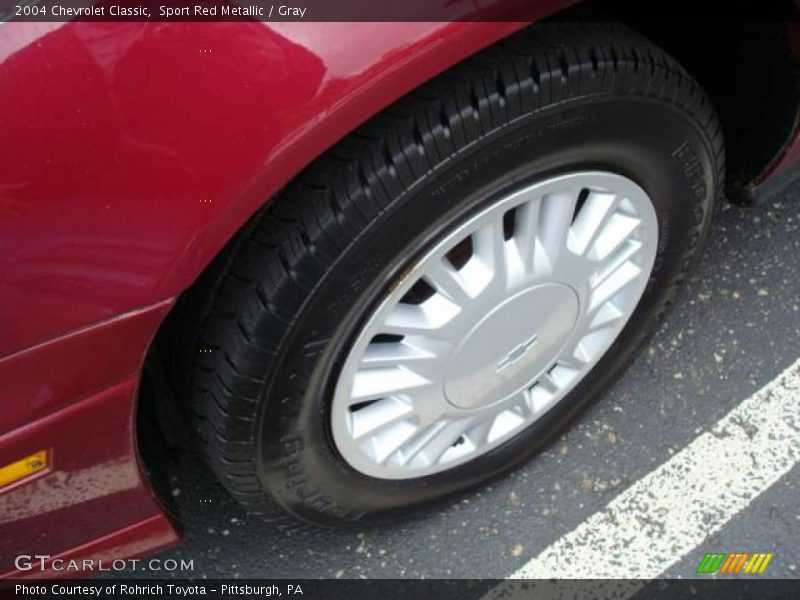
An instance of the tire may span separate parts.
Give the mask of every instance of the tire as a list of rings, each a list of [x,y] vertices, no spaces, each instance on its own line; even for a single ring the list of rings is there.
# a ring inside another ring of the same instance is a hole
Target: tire
[[[228,255],[211,283],[205,284],[203,309],[192,320],[196,324],[188,399],[197,435],[211,468],[229,492],[250,509],[285,527],[301,522],[324,526],[360,526],[386,522],[507,473],[534,455],[621,372],[654,327],[698,251],[707,231],[723,174],[723,140],[717,117],[702,90],[669,56],[628,29],[610,24],[574,25],[544,24],[529,28],[458,65],[391,106],[318,159],[269,204]],[[334,388],[355,338],[367,318],[413,265],[442,237],[510,189],[576,171],[619,173],[645,190],[657,217],[658,242],[649,279],[621,332],[590,371],[543,416],[491,450],[448,469],[423,476],[394,479],[365,474],[343,458],[330,426]]]

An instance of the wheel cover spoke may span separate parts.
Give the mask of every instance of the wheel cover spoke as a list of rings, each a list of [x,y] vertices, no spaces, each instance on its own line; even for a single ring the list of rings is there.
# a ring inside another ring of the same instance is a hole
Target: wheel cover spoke
[[[331,429],[337,449],[349,464],[370,477],[402,479],[431,475],[464,463],[500,445],[535,422],[573,389],[610,347],[634,311],[644,291],[654,263],[658,240],[657,216],[648,196],[635,182],[614,173],[590,171],[554,177],[505,196],[446,235],[393,286],[362,327],[339,375],[331,407]]]

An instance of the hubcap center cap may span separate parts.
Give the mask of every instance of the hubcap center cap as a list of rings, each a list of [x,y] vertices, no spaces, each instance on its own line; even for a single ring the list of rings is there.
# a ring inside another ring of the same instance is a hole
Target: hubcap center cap
[[[531,385],[556,358],[577,323],[579,308],[577,295],[571,287],[558,283],[549,283],[535,286],[519,292],[482,317],[457,347],[449,364],[444,382],[444,390],[448,403],[457,408],[474,409],[495,404]]]

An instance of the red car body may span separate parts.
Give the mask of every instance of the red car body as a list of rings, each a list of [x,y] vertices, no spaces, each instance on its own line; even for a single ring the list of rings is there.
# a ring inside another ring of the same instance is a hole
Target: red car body
[[[11,23],[0,26],[0,103],[6,115],[0,139],[0,467],[43,449],[52,453],[47,469],[0,490],[0,572],[8,576],[62,576],[66,573],[18,571],[13,558],[23,554],[75,559],[120,558],[143,554],[175,543],[180,537],[142,471],[136,445],[137,392],[144,358],[155,334],[173,304],[251,216],[310,161],[377,111],[439,72],[524,25],[520,23],[67,23]],[[800,154],[797,136],[771,170],[777,171]],[[546,16],[567,2],[538,2],[534,18]]]

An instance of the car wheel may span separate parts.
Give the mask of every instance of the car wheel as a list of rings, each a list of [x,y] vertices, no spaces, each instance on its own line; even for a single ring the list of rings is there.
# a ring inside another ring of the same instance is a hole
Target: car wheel
[[[713,109],[698,85],[665,53],[620,25],[540,25],[530,28],[460,64],[390,107],[317,160],[266,207],[226,260],[200,319],[190,395],[197,432],[211,467],[230,492],[249,507],[286,524],[283,514],[323,526],[374,523],[402,515],[502,475],[534,455],[623,370],[673,295],[707,231],[723,172],[722,134]]]

